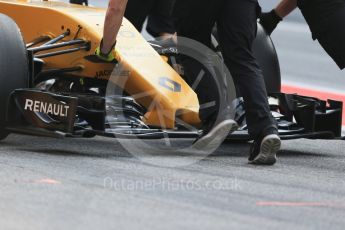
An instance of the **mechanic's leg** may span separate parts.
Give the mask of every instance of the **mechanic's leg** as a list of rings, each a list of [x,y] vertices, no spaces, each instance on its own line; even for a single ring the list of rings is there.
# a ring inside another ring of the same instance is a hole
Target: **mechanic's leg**
[[[222,0],[214,0],[211,2],[207,0],[176,0],[175,6],[173,12],[173,16],[175,20],[175,25],[179,36],[187,37],[191,39],[195,40],[209,47],[211,46],[211,35],[212,29],[215,23],[218,11]]]
[[[205,67],[191,58],[184,58],[182,63],[184,67],[186,77],[190,79],[186,81],[193,86],[197,81],[199,86],[195,88],[201,107],[199,111],[200,118],[203,124],[202,128],[203,132],[201,136],[193,143],[193,148],[203,151],[214,151],[216,146],[219,146],[227,135],[237,127],[236,122],[227,116],[226,112],[222,112],[231,106],[220,105],[219,94],[227,95],[226,83],[219,82],[222,88],[218,87],[215,81],[210,73],[215,71],[213,66],[208,64],[211,57],[205,53],[199,56],[205,56],[205,60],[201,60],[202,64],[206,64],[206,72],[201,70]],[[178,36],[183,36],[200,42],[209,47],[211,44],[211,32],[214,25],[223,0],[215,0],[211,1],[205,0],[177,0],[174,8],[173,15],[176,19],[175,24]],[[219,110],[222,114],[217,114]]]
[[[316,36],[320,44],[329,55],[336,63],[340,69],[345,69],[345,7],[340,8],[342,9],[338,9],[338,11],[328,18],[330,22],[326,31]]]
[[[147,17],[152,10],[154,6],[156,1],[154,0],[128,0],[127,7],[125,13],[125,18],[129,20],[136,28],[139,32],[141,32],[143,27],[143,25]]]
[[[256,139],[266,129],[270,127],[276,127],[276,124],[271,114],[268,102],[266,89],[262,72],[255,59],[252,52],[252,44],[255,38],[257,29],[257,16],[258,6],[256,0],[232,0],[230,1],[224,1],[223,11],[217,22],[220,41],[220,43],[225,61],[234,79],[235,83],[239,89],[245,101],[245,105],[248,127],[251,138]]]
[[[168,38],[170,37],[176,32],[172,16],[172,12],[175,2],[175,0],[156,0],[155,5],[148,17],[148,22],[146,30],[153,36],[156,37],[163,37]]]
[[[174,10],[175,23],[178,36],[185,37],[195,40],[209,47],[211,43],[211,33],[213,26],[215,23],[218,7],[216,1],[211,3],[207,0],[177,0]],[[209,71],[205,71],[199,84],[195,91],[197,93],[200,105],[211,105],[200,109],[200,118],[203,122],[205,124],[214,122],[216,118],[219,105],[218,87],[215,83],[213,78]],[[193,85],[202,71],[203,67],[200,62],[184,56],[185,57],[181,57],[181,62],[184,68],[186,80],[189,85]]]

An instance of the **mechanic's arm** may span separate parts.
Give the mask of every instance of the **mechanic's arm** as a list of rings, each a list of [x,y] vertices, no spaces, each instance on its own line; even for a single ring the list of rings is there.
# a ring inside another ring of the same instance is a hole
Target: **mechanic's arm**
[[[115,45],[116,41],[116,38],[122,23],[123,18],[127,3],[128,0],[110,0],[106,14],[104,25],[103,40],[101,48],[101,52],[104,54],[109,54],[112,50]]]
[[[282,0],[277,6],[276,8],[271,11],[267,13],[262,13],[260,17],[260,24],[263,26],[267,33],[271,35],[271,34],[283,18],[290,14],[297,6],[297,0]]]
[[[279,17],[283,18],[290,14],[291,12],[297,8],[297,0],[282,0],[274,10],[276,12]]]

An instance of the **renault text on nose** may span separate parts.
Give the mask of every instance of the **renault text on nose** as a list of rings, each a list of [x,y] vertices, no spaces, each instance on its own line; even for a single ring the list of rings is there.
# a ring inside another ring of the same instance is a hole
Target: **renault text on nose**
[[[67,117],[69,108],[69,106],[61,104],[59,104],[43,102],[35,100],[26,99],[24,110],[28,110],[33,112],[37,112],[44,113],[49,115],[53,115],[63,117]]]

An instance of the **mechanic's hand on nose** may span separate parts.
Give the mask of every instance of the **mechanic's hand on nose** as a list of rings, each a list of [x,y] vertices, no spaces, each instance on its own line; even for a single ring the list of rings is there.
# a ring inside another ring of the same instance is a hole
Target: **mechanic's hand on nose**
[[[277,26],[283,19],[276,13],[274,9],[271,11],[266,13],[262,13],[260,16],[260,23],[268,34],[271,35],[274,30]]]
[[[116,59],[114,55],[114,53],[115,43],[109,51],[104,52],[102,48],[103,44],[103,38],[102,40],[99,47],[97,47],[95,51],[95,55],[100,59],[106,62],[112,62],[116,61]]]

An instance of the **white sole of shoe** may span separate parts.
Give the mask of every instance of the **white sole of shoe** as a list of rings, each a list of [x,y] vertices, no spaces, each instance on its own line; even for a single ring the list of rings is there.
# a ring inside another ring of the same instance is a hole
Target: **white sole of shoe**
[[[237,130],[239,128],[238,127],[237,123],[233,120],[225,120],[218,124],[218,125],[211,129],[209,133],[202,137],[194,143],[192,147],[195,149],[203,151],[215,151],[222,143],[225,139],[227,135]]]
[[[260,149],[260,153],[258,155],[253,161],[249,161],[250,164],[267,165],[273,165],[276,163],[277,159],[276,155],[279,150],[280,150],[281,146],[281,141],[278,135],[274,134],[265,137],[262,141]]]

